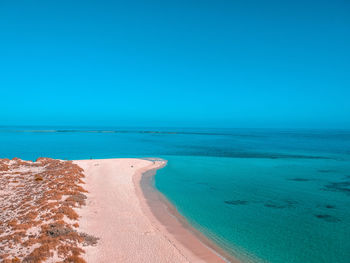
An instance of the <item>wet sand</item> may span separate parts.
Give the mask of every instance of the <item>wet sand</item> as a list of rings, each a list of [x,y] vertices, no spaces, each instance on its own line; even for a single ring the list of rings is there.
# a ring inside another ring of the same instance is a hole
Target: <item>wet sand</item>
[[[151,186],[151,181],[156,170],[164,166],[167,161],[152,159],[103,159],[99,160],[80,160],[74,162],[84,169],[87,194],[87,205],[77,210],[80,216],[79,223],[79,230],[93,235],[100,238],[96,246],[85,248],[86,252],[84,256],[87,262],[213,262],[225,262],[224,257],[230,262],[237,262],[223,251],[214,245],[199,232],[190,227],[184,218],[179,215],[174,207],[157,191]]]

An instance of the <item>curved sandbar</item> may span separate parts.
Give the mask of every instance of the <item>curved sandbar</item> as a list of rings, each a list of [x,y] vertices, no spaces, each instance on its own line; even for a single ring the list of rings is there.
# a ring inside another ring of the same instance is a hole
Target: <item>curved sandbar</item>
[[[96,246],[86,248],[85,258],[87,262],[174,262],[224,262],[222,257],[198,238],[196,234],[183,227],[182,223],[168,213],[163,212],[177,221],[177,225],[168,220],[166,224],[148,203],[153,200],[147,200],[141,187],[141,181],[145,172],[161,168],[167,163],[163,160],[129,159],[98,159],[94,160],[79,160],[74,162],[84,169],[86,183],[84,187],[88,192],[87,205],[76,211],[80,216],[79,225],[81,230],[100,238]],[[189,240],[190,247],[187,243],[182,240]],[[163,208],[168,208],[165,202]],[[163,217],[167,221],[167,216]]]

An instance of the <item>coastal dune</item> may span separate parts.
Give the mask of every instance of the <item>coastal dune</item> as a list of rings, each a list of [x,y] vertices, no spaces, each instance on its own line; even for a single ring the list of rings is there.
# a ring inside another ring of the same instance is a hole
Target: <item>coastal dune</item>
[[[161,222],[152,211],[152,209],[141,188],[141,180],[144,173],[158,169],[166,165],[166,160],[126,159],[102,159],[98,160],[79,160],[73,162],[84,169],[85,180],[84,188],[88,191],[86,205],[76,210],[80,217],[79,222],[79,231],[86,232],[99,238],[97,245],[87,247],[83,256],[87,262],[193,262],[225,262],[223,258],[212,249],[199,240],[194,233],[184,228],[172,214],[166,212],[169,208],[164,204],[155,204],[162,207],[158,211],[164,210],[168,215],[162,216],[164,222]],[[180,229],[180,235],[183,240],[189,241],[190,245],[186,245],[186,242],[181,242],[180,238],[175,235],[176,229]],[[167,218],[173,218],[167,221],[170,225],[163,224]]]

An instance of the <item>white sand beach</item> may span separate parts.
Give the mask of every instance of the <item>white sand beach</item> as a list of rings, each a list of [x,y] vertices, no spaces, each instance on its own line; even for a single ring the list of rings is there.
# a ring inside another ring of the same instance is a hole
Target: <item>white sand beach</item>
[[[86,205],[76,210],[80,216],[79,223],[79,230],[100,238],[96,246],[86,248],[85,258],[86,262],[163,262],[224,262],[220,256],[197,239],[195,235],[183,228],[186,236],[196,248],[196,254],[189,248],[184,245],[172,234],[167,229],[152,213],[142,193],[140,182],[143,173],[149,170],[159,168],[165,165],[165,161],[160,160],[154,161],[139,159],[104,159],[99,160],[82,160],[73,162],[85,170],[84,187],[88,192]]]

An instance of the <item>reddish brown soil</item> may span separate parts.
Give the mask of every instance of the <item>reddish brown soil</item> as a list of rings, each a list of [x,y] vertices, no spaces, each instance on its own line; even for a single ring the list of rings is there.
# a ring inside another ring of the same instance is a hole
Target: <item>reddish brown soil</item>
[[[47,158],[39,158],[36,162],[24,161],[17,158],[12,160],[0,159],[0,261],[5,263],[24,262],[30,263],[50,261],[67,263],[71,262],[84,263],[82,256],[84,246],[96,244],[97,238],[84,233],[78,233],[76,230],[78,226],[78,215],[73,208],[85,205],[85,191],[82,185],[83,169],[69,161],[56,160]]]

